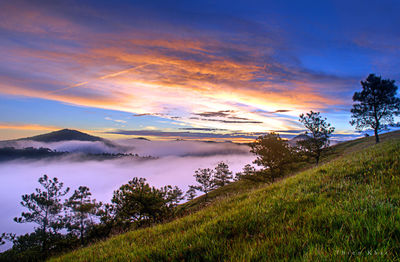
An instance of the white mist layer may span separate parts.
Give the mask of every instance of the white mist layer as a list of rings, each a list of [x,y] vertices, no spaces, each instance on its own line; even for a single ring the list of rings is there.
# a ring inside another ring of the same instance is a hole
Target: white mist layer
[[[138,139],[125,139],[121,140],[115,140],[108,145],[101,141],[97,141],[93,142],[89,141],[69,141],[53,142],[47,143],[28,140],[24,140],[7,142],[0,142],[0,147],[14,147],[20,149],[30,147],[38,148],[42,147],[47,148],[61,152],[98,154],[103,153],[130,153],[137,154],[141,156],[152,156],[156,157],[171,156],[206,156],[220,154],[247,154],[249,150],[248,146],[228,142],[222,143],[191,141],[150,141]]]
[[[135,148],[134,153],[141,155],[149,155],[158,156],[158,159],[144,160],[121,159],[101,161],[86,161],[82,162],[70,161],[66,158],[56,161],[50,161],[42,160],[34,162],[30,161],[18,161],[4,162],[0,164],[0,175],[2,183],[0,183],[0,205],[2,209],[0,216],[0,233],[7,232],[20,234],[32,232],[34,224],[18,224],[13,221],[14,217],[19,216],[21,212],[26,210],[20,206],[21,195],[32,193],[39,185],[38,180],[41,175],[46,174],[51,178],[56,177],[73,191],[82,185],[89,187],[95,199],[105,202],[110,202],[113,192],[134,177],[144,177],[152,185],[156,187],[167,185],[177,186],[186,191],[191,184],[195,184],[194,171],[200,168],[214,168],[219,161],[225,161],[234,173],[242,170],[243,166],[250,163],[254,160],[254,156],[249,153],[249,147],[230,143],[210,143],[181,141],[163,142],[143,141],[135,139],[130,141],[119,141],[118,144]],[[61,151],[61,146],[77,144],[65,142],[47,143],[58,146],[53,148]],[[88,146],[98,146],[96,142],[86,142],[94,144]],[[1,251],[11,246],[0,247]]]

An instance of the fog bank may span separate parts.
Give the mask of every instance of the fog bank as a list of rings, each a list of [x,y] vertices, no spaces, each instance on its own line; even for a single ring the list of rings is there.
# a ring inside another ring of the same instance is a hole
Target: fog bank
[[[40,148],[42,147],[61,152],[98,154],[105,153],[128,153],[137,154],[141,156],[152,156],[156,157],[173,156],[202,156],[236,154],[247,154],[249,150],[249,146],[227,142],[223,143],[192,141],[151,141],[139,139],[124,139],[120,140],[115,140],[110,143],[105,143],[101,141],[72,141],[50,142],[49,143],[26,140],[0,142],[0,147],[13,147],[19,149],[28,148],[26,147]]]
[[[73,191],[83,184],[89,187],[95,199],[109,203],[113,192],[134,177],[144,177],[152,185],[158,187],[166,185],[175,185],[186,191],[189,185],[195,184],[194,171],[200,168],[214,168],[219,161],[225,161],[233,172],[238,172],[247,164],[253,162],[254,156],[249,151],[249,147],[230,143],[212,143],[181,141],[161,142],[134,140],[117,141],[118,146],[130,148],[140,155],[152,155],[160,158],[147,160],[119,159],[100,161],[87,161],[83,162],[69,161],[67,157],[56,161],[41,160],[37,161],[13,161],[0,163],[0,175],[2,183],[0,183],[0,205],[2,209],[0,216],[0,232],[9,232],[20,234],[30,232],[34,224],[18,224],[13,221],[14,216],[19,216],[24,209],[20,206],[21,195],[31,193],[39,186],[37,179],[45,173],[51,178],[56,177]],[[42,143],[37,145],[59,150],[64,147],[70,149],[79,143],[72,142]],[[79,144],[93,148],[98,147],[100,142],[87,142]]]

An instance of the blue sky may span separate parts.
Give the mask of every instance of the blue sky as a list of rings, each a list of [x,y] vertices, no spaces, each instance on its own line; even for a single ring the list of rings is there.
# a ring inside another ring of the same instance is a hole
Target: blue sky
[[[361,88],[359,82],[372,72],[394,80],[400,80],[400,38],[399,1],[18,1],[0,2],[0,111],[0,138],[9,139],[47,132],[61,128],[72,128],[111,138],[148,134],[150,139],[177,139],[182,131],[191,132],[190,139],[225,139],[242,134],[243,138],[259,133],[277,130],[292,134],[303,131],[297,120],[299,114],[312,110],[321,112],[336,128],[338,137],[351,137],[355,132],[349,124],[352,94]]]

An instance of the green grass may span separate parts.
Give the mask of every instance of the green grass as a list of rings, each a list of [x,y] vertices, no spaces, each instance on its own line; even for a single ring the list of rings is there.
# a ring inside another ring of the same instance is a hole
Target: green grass
[[[400,253],[400,141],[397,133],[382,138],[386,142],[371,146],[370,138],[357,140],[334,147],[322,166],[301,172],[272,184],[251,190],[249,186],[244,193],[231,194],[224,197],[220,194],[213,203],[197,212],[168,223],[119,235],[85,248],[66,254],[50,261],[265,261],[278,260],[313,261],[387,261],[396,260]],[[338,154],[343,156],[333,160]]]
[[[204,195],[196,198],[193,200],[179,206],[178,211],[178,215],[186,215],[189,213],[195,212],[203,208],[213,202],[228,197],[251,191],[259,188],[265,186],[265,184],[256,181],[246,180],[242,180],[217,189],[209,193],[207,204],[204,201]],[[325,151],[322,155],[321,162],[322,164],[327,163],[339,157],[358,151],[363,150],[371,146],[375,145],[375,137],[367,137],[344,142],[328,148]],[[395,140],[396,139],[400,139],[400,131],[394,131],[396,132],[391,132],[380,135],[381,140],[382,142]],[[288,174],[287,176],[291,176],[295,175],[300,171],[315,167],[314,161],[310,161],[309,163],[301,163],[297,170]]]

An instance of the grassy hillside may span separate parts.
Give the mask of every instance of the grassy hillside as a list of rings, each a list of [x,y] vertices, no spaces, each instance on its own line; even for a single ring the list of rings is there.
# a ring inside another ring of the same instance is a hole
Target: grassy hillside
[[[370,146],[369,139],[356,140],[352,146],[347,144],[348,151],[353,151],[338,158],[325,164],[255,190],[222,199],[195,213],[166,224],[130,232],[53,259],[52,261],[217,261],[225,260],[244,261],[285,260],[289,259],[311,261],[335,260],[339,261],[354,260],[381,261],[396,260],[400,253],[400,141],[396,133],[385,138],[387,141],[375,146]],[[335,149],[337,154],[347,145],[338,145]]]
[[[321,163],[324,164],[329,162],[339,157],[344,156],[353,152],[359,151],[375,145],[375,137],[366,137],[337,144],[326,149],[321,158]],[[210,192],[208,198],[209,202],[217,201],[222,198],[251,191],[265,186],[265,184],[249,180],[244,180],[233,183]],[[181,205],[180,206],[178,211],[184,214],[193,212],[203,208],[210,203],[204,203],[204,195]],[[396,132],[391,132],[380,135],[381,141],[383,142],[398,139],[400,140],[400,131],[394,131]],[[299,171],[303,171],[315,166],[314,160],[307,163],[302,163],[299,167],[297,171],[291,172],[288,176],[296,175]]]

